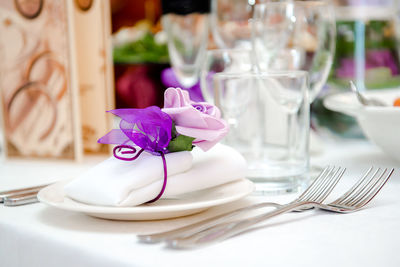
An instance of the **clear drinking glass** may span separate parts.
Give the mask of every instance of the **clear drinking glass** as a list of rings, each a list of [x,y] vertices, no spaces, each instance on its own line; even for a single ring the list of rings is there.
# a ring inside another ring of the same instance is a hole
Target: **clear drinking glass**
[[[186,15],[168,14],[163,16],[162,20],[162,24],[167,34],[168,42],[168,47],[170,62],[179,82],[186,88],[193,86],[197,82],[200,69],[204,56],[208,42],[208,32],[209,22],[207,14],[191,13]]]
[[[308,181],[309,157],[308,146],[310,122],[309,120],[308,73],[304,71],[278,71],[266,73],[244,73],[240,74],[224,73],[218,73],[214,75],[215,87],[215,103],[220,108],[224,118],[229,124],[230,130],[223,142],[237,149],[246,158],[248,165],[247,177],[256,183],[256,191],[264,193],[278,193],[298,191]]]
[[[200,84],[202,93],[205,100],[210,103],[214,103],[214,92],[213,77],[215,73],[236,73],[249,72],[253,69],[254,65],[254,60],[252,57],[252,53],[250,50],[238,49],[216,49],[214,50],[207,50],[205,58],[200,73]]]
[[[310,75],[310,92],[311,102],[314,100],[326,82],[330,70],[332,65],[335,46],[336,31],[333,7],[326,2],[327,1],[319,1],[269,2],[255,5],[252,26],[252,35],[253,47],[256,55],[257,65],[261,71],[272,70],[302,70],[309,71]]]

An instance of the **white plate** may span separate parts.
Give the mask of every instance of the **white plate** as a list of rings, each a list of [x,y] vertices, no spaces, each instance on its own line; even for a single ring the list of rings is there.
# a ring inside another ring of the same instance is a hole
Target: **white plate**
[[[64,192],[64,186],[70,181],[62,181],[51,185],[41,190],[38,195],[38,199],[42,202],[54,207],[61,209],[85,213],[91,216],[107,219],[120,220],[151,220],[172,218],[194,214],[215,206],[231,202],[242,198],[250,194],[254,189],[253,183],[246,179],[242,179],[211,188],[191,193],[181,195],[173,199],[161,199],[154,203],[131,207],[115,207],[90,205],[76,201],[67,197]]]

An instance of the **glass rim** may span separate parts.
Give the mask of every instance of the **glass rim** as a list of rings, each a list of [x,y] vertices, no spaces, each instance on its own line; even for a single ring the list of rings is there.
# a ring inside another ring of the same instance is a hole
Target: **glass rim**
[[[210,49],[206,50],[206,52],[207,54],[217,52],[242,52],[251,53],[252,51],[252,49],[248,48],[250,49],[242,48],[216,48],[214,49]]]
[[[267,2],[258,3],[254,4],[254,8],[259,8],[267,6],[279,6],[277,5],[286,6],[284,5],[291,6],[312,7],[318,7],[322,6],[324,7],[328,7],[332,6],[332,4],[325,1],[319,0],[313,0],[305,1],[299,0],[295,0],[291,2],[283,2],[279,1]]]
[[[275,2],[269,2],[257,3],[252,7],[254,8],[253,19],[259,20],[258,15],[261,13],[265,12],[265,11],[268,7],[279,6],[287,6],[293,12],[297,12],[297,10],[312,9],[322,9],[322,11],[327,12],[327,17],[332,17],[333,15],[333,9],[334,5],[325,1],[321,0],[313,0],[305,1],[299,0],[295,0],[291,2],[283,2],[279,1]]]
[[[309,78],[309,73],[308,71],[300,70],[270,70],[272,71],[254,72],[227,72],[229,73],[222,72],[218,72],[213,75],[217,78],[250,78],[266,78],[277,77],[298,78]]]

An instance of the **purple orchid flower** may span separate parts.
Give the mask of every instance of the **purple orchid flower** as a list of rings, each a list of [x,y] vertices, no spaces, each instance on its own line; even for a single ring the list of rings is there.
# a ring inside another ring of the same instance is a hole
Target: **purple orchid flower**
[[[99,143],[108,144],[117,144],[124,148],[131,146],[132,143],[146,151],[156,155],[163,153],[167,153],[167,147],[171,139],[172,120],[169,115],[161,111],[159,107],[155,106],[151,106],[143,109],[119,109],[108,111],[121,118],[120,125],[120,129],[114,129],[98,140]]]
[[[137,159],[144,150],[155,155],[161,156],[163,164],[164,176],[163,185],[159,194],[153,199],[146,203],[151,203],[157,201],[163,194],[165,190],[167,182],[167,169],[165,155],[163,154],[168,153],[167,147],[171,139],[172,121],[171,117],[167,114],[161,111],[159,107],[155,106],[151,106],[143,109],[119,109],[108,111],[121,118],[120,125],[120,129],[114,129],[98,140],[99,143],[108,144],[117,144],[113,151],[114,157],[121,160],[130,161]],[[132,143],[141,148],[141,149],[138,153]],[[125,154],[134,154],[134,157],[126,157]],[[119,152],[122,156],[118,155]]]

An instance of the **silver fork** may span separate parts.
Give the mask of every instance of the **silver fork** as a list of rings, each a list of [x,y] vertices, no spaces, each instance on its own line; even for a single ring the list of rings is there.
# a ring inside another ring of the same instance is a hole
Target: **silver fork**
[[[155,243],[165,241],[170,239],[185,238],[218,224],[226,221],[235,216],[257,209],[267,207],[273,207],[278,208],[283,206],[280,204],[269,202],[263,202],[265,203],[260,203],[249,206],[225,213],[184,227],[165,232],[147,235],[138,235],[139,241],[147,243]],[[309,187],[295,200],[289,203],[290,204],[309,202],[322,202],[329,195],[345,172],[344,168],[332,166],[334,167],[327,166],[321,172]],[[308,209],[304,205],[300,211]]]
[[[297,209],[315,207],[324,210],[342,213],[346,213],[358,211],[371,201],[376,195],[394,172],[393,168],[389,171],[386,169],[382,170],[379,168],[374,172],[372,166],[356,184],[340,197],[334,201],[328,204],[323,204],[320,202],[314,201],[296,202],[285,205],[271,212],[266,213],[250,218],[229,223],[220,224],[210,227],[190,236],[168,240],[168,246],[175,248],[191,248],[207,245],[217,241],[221,241],[248,230],[252,226],[268,219]]]

